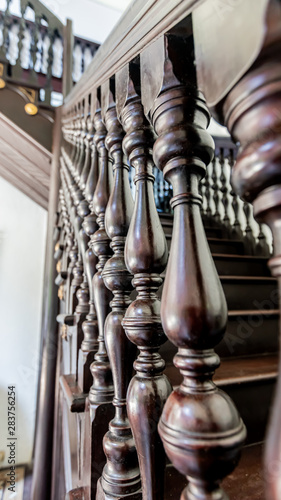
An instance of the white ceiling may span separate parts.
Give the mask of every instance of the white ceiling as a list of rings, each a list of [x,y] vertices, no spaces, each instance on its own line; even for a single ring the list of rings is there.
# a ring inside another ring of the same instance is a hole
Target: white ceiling
[[[93,1],[95,3],[99,3],[106,6],[110,7],[116,10],[122,11],[126,10],[126,9],[131,2],[133,0],[90,0]]]

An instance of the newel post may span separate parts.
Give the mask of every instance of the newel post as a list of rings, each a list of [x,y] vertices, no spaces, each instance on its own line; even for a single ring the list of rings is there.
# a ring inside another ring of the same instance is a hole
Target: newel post
[[[212,378],[221,361],[213,349],[221,340],[225,331],[227,319],[227,305],[212,258],[203,226],[200,209],[202,198],[199,193],[199,183],[213,157],[214,149],[213,140],[206,130],[210,117],[203,97],[197,90],[193,61],[189,58],[193,48],[189,40],[171,35],[160,38],[142,54],[142,64],[145,88],[156,88],[158,93],[147,96],[147,108],[158,137],[155,142],[153,152],[155,163],[163,171],[165,179],[173,185],[173,196],[171,204],[174,211],[174,221],[171,247],[162,296],[161,317],[164,330],[169,339],[179,348],[173,362],[183,376],[183,383],[168,397],[159,425],[159,431],[167,454],[176,468],[187,477],[189,483],[181,495],[183,500],[225,500],[226,496],[220,486],[220,481],[233,470],[238,461],[241,447],[246,434],[244,425],[231,399],[213,383]],[[150,61],[158,60],[157,71],[152,67]]]

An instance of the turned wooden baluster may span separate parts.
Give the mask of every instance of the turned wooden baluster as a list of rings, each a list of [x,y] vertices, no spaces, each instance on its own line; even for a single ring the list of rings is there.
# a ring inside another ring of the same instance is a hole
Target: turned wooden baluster
[[[94,234],[91,239],[91,245],[98,258],[97,271],[93,277],[94,297],[98,321],[99,333],[98,341],[99,347],[95,359],[91,366],[91,370],[93,377],[93,384],[90,390],[89,397],[91,404],[97,404],[111,401],[113,396],[113,385],[110,365],[106,350],[104,338],[104,326],[105,320],[110,311],[110,302],[112,298],[112,294],[105,285],[102,276],[102,272],[105,264],[112,254],[110,247],[110,240],[106,232],[104,223],[105,213],[110,193],[112,182],[112,170],[109,165],[108,156],[108,152],[105,144],[105,140],[107,132],[102,120],[100,105],[98,104],[94,119],[95,130],[94,139],[96,147],[99,153],[100,165],[99,176],[92,203],[92,208],[96,215],[99,228]]]
[[[89,367],[93,359],[98,347],[98,328],[96,311],[94,301],[93,277],[96,271],[97,258],[93,251],[90,240],[84,258],[84,267],[88,282],[90,298],[89,303],[89,312],[82,326],[84,337],[81,346],[81,355],[79,360],[78,381],[84,392],[88,392],[92,383],[92,378]],[[93,161],[86,184],[88,186],[87,197],[79,207],[81,216],[83,217],[83,221],[82,225],[85,232],[90,239],[97,230],[98,226],[96,220],[96,214],[90,213],[89,206],[92,201],[98,177],[98,163]],[[93,116],[94,112],[92,107],[92,113],[87,119],[92,122],[90,126],[88,122],[88,130],[93,131]],[[88,139],[90,149],[92,146],[91,139]],[[81,378],[83,372],[83,378]]]
[[[272,231],[273,237],[274,256],[268,261],[273,276],[278,278],[279,292],[281,291],[281,178],[281,71],[280,61],[281,41],[281,11],[279,2],[270,1],[268,5],[266,15],[259,27],[262,32],[266,31],[267,35],[263,41],[263,49],[254,64],[232,89],[224,101],[218,107],[232,136],[240,145],[235,166],[232,175],[233,186],[239,196],[248,202],[252,202],[254,206],[254,214],[258,221],[267,224]],[[268,432],[264,464],[266,481],[265,491],[267,500],[280,500],[281,482],[280,468],[281,460],[281,363],[279,363],[279,372],[274,405],[268,427]]]
[[[219,191],[218,180],[216,162],[216,156],[214,156],[212,163],[212,180],[213,198],[215,210],[213,215],[212,216],[215,222],[219,222],[220,220],[219,205]],[[199,189],[200,191],[200,186],[201,182],[199,185]]]
[[[243,204],[243,210],[245,217],[246,224],[245,229],[245,242],[247,250],[251,255],[255,255],[256,240],[254,236],[252,227],[251,226],[251,221],[252,217],[251,208],[248,202],[245,201]]]
[[[76,105],[74,108],[73,122],[72,135],[72,139],[73,147],[72,154],[70,158],[71,162],[73,165],[76,164],[76,159],[78,155],[78,137],[77,133],[78,127],[78,108]]]
[[[83,264],[83,280],[80,287],[76,293],[78,303],[75,312],[77,316],[77,362],[79,357],[79,361],[80,369],[78,371],[79,384],[83,392],[88,392],[91,384],[91,377],[89,369],[90,364],[93,360],[94,353],[97,346],[97,325],[95,311],[93,303],[92,278],[95,271],[97,260],[92,250],[88,248],[89,241],[89,237],[83,225],[84,220],[90,213],[89,204],[83,197],[80,189],[70,174],[66,171],[74,205],[72,208],[75,232],[78,243],[79,251]],[[91,233],[96,229],[96,224],[94,220],[94,226],[90,223],[88,228]],[[88,319],[90,313],[89,303],[90,301],[91,315]],[[81,346],[81,354],[78,353]],[[78,184],[80,180],[78,177]]]
[[[7,54],[9,43],[9,31],[11,20],[10,5],[12,1],[13,0],[6,0],[6,7],[3,18],[2,44],[0,47],[0,61],[3,62],[7,62]]]
[[[230,226],[230,222],[228,212],[229,201],[228,194],[228,186],[226,172],[227,165],[225,157],[225,153],[224,148],[220,148],[219,161],[221,168],[220,180],[221,186],[220,190],[222,194],[221,203],[222,201],[223,209],[223,214],[222,221],[224,225],[226,230],[226,234],[230,233],[229,232]]]
[[[171,247],[162,296],[161,317],[165,333],[179,349],[173,361],[183,376],[183,382],[168,398],[158,427],[167,454],[176,468],[187,477],[189,483],[181,497],[190,500],[225,500],[226,496],[218,484],[236,465],[246,433],[245,428],[234,405],[227,395],[216,387],[212,380],[213,373],[219,365],[219,357],[213,350],[223,337],[227,320],[227,305],[206,238],[200,213],[201,197],[198,192],[198,184],[213,156],[214,146],[213,140],[206,130],[210,117],[202,95],[197,91],[192,61],[183,61],[184,55],[188,50],[176,36],[161,37],[142,54],[143,70],[147,87],[160,89],[160,93],[155,96],[148,96],[148,109],[158,138],[154,145],[154,161],[163,172],[165,178],[173,185],[173,196],[171,203],[174,210],[174,222]],[[150,61],[159,60],[158,73],[154,72]],[[181,64],[176,58],[181,56]]]
[[[72,315],[75,310],[77,303],[76,292],[78,288],[82,282],[82,270],[80,267],[80,263],[78,259],[78,247],[76,239],[74,237],[74,232],[73,223],[70,216],[70,194],[67,186],[67,182],[65,176],[65,167],[63,162],[61,159],[61,180],[68,211],[70,221],[71,229],[71,235],[72,245],[71,249],[69,253],[70,260],[67,272],[68,274],[66,290],[66,312]]]
[[[138,346],[140,353],[134,364],[136,373],[129,386],[127,398],[128,413],[138,454],[141,473],[143,498],[149,500],[163,499],[164,488],[165,454],[157,429],[157,425],[165,402],[171,390],[170,382],[163,373],[165,363],[157,351],[166,340],[160,320],[160,302],[156,294],[162,282],[160,275],[165,269],[168,254],[166,241],[154,201],[153,188],[154,181],[151,151],[153,140],[153,133],[145,116],[139,94],[139,75],[132,72],[130,76],[132,81],[127,82],[128,92],[121,115],[122,124],[126,134],[123,142],[123,146],[130,163],[135,169],[136,196],[133,214],[128,233],[125,248],[125,259],[127,267],[134,276],[133,284],[137,292],[137,299],[128,307],[122,324],[129,339]]]
[[[77,176],[78,170],[79,159],[81,155],[81,142],[80,138],[82,131],[82,126],[81,109],[81,105],[82,104],[78,103],[77,108],[77,112],[75,120],[75,130],[74,134],[75,140],[75,150],[74,157],[71,163],[72,163],[74,170]]]
[[[141,498],[140,489],[141,485],[137,454],[127,414],[126,401],[127,390],[132,375],[133,363],[136,353],[136,346],[129,341],[125,334],[122,324],[123,317],[130,302],[130,295],[132,288],[132,277],[126,267],[124,259],[124,249],[127,233],[133,210],[133,202],[129,184],[128,173],[129,167],[123,163],[122,141],[125,134],[118,119],[113,95],[108,84],[103,88],[107,105],[107,110],[105,114],[105,122],[107,130],[106,145],[113,161],[114,183],[105,213],[105,222],[106,232],[112,241],[111,246],[115,254],[106,262],[102,274],[105,284],[113,293],[113,299],[111,303],[112,311],[107,317],[105,325],[105,341],[113,375],[115,416],[109,425],[109,432],[105,435],[103,443],[107,462],[103,470],[101,483],[104,497],[109,498],[115,497],[120,498]],[[122,80],[121,85],[125,84]]]
[[[231,234],[234,238],[242,239],[243,237],[243,232],[241,228],[241,224],[239,218],[239,206],[238,197],[234,190],[231,191],[232,200],[231,204],[234,216],[234,220],[232,225]],[[234,160],[233,149],[230,149],[229,153],[229,157],[228,159],[230,168],[232,169],[234,165],[235,161]]]
[[[212,222],[212,218],[211,201],[210,181],[210,173],[208,172],[206,172],[205,180],[204,184],[205,190],[206,208],[205,215],[206,213],[207,219],[207,220]]]
[[[90,436],[86,436],[89,440],[90,472],[90,480],[91,498],[96,498],[97,482],[100,477],[106,461],[103,449],[102,439],[108,430],[109,421],[114,417],[112,402],[114,391],[111,369],[105,345],[104,332],[104,326],[106,318],[110,311],[110,302],[112,298],[112,292],[105,286],[102,276],[102,272],[107,260],[111,257],[110,240],[106,232],[104,223],[105,213],[112,185],[112,168],[108,160],[108,153],[105,142],[107,132],[102,119],[100,101],[94,97],[94,124],[95,130],[93,147],[97,149],[99,157],[99,176],[91,205],[92,215],[97,216],[98,229],[91,237],[90,246],[98,258],[97,271],[94,276],[92,283],[98,323],[98,351],[95,355],[95,360],[90,367],[93,378],[93,383],[89,393],[89,403],[86,407],[89,414]],[[96,155],[93,148],[93,160],[95,161]]]
[[[259,232],[257,237],[258,243],[257,241],[255,253],[257,255],[261,255],[266,257],[270,257],[270,249],[266,239],[266,237],[263,230],[262,224],[259,224]]]
[[[89,109],[88,110],[88,114],[85,123],[84,145],[85,149],[85,156],[83,168],[80,177],[79,186],[84,194],[85,189],[92,163],[91,155],[93,150],[91,149],[93,138],[93,120],[91,120],[90,112],[91,100],[90,101],[91,95],[89,95],[88,100]]]
[[[80,146],[80,150],[76,165],[76,174],[75,179],[78,185],[79,185],[80,176],[81,176],[83,169],[85,160],[86,152],[86,147],[85,140],[87,133],[86,127],[85,106],[85,99],[82,100],[81,114],[81,118],[80,125],[81,123],[80,134],[78,139]]]

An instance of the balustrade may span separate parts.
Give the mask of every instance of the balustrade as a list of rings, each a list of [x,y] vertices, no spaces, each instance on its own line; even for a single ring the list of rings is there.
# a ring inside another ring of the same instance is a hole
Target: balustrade
[[[45,105],[50,105],[53,90],[58,93],[62,94],[63,58],[69,56],[65,52],[63,36],[63,25],[58,18],[38,0],[30,1],[20,0],[20,13],[13,9],[13,5],[10,0],[6,0],[6,9],[0,13],[1,19],[0,29],[1,33],[0,50],[0,62],[3,66],[2,78],[5,82],[18,84],[28,89],[43,89],[44,93],[37,96],[36,101],[43,101]],[[73,51],[71,55],[73,62],[72,80],[75,84],[86,70],[99,46],[99,44],[74,36]],[[67,63],[72,65],[71,61]]]
[[[187,478],[176,486],[176,494],[187,500],[227,500],[223,480],[236,468],[246,437],[246,428],[232,399],[220,386],[218,375],[220,363],[217,351],[227,328],[227,281],[238,276],[217,275],[217,260],[234,258],[246,268],[251,256],[257,266],[271,255],[271,237],[263,224],[268,224],[274,234],[274,256],[269,260],[273,276],[280,277],[280,189],[279,185],[280,127],[279,65],[281,13],[277,0],[263,0],[266,17],[256,18],[257,24],[265,23],[268,35],[259,43],[259,52],[246,69],[237,70],[230,83],[224,71],[219,82],[214,81],[207,55],[210,51],[213,65],[217,58],[207,44],[204,32],[208,25],[209,40],[213,39],[213,23],[228,40],[225,30],[211,15],[211,1],[196,2],[196,10],[185,0],[186,13],[180,11],[182,2],[159,1],[166,13],[158,18],[157,37],[148,40],[150,31],[144,23],[156,23],[151,15],[156,7],[151,5],[138,20],[143,36],[132,26],[135,42],[130,49],[120,41],[120,30],[115,36],[112,50],[106,41],[104,52],[100,51],[90,64],[87,75],[73,90],[63,106],[63,143],[61,149],[61,187],[59,197],[55,257],[58,263],[57,283],[60,287],[61,311],[64,317],[64,336],[72,331],[72,363],[68,363],[75,381],[68,391],[72,393],[72,412],[78,412],[79,478],[67,498],[164,500],[171,475],[179,479],[178,472]],[[280,381],[269,430],[266,455],[268,463],[280,463]],[[218,121],[225,123],[232,137],[212,137],[207,130],[211,119],[210,110]],[[267,465],[268,499],[278,500],[280,480],[273,476]],[[236,255],[224,255],[211,249],[215,239],[239,249]],[[207,23],[203,8],[207,4],[211,22]],[[131,6],[136,15],[141,1]],[[250,11],[239,4],[240,15]],[[175,25],[175,14],[184,22]],[[164,360],[167,353],[170,357],[167,369]],[[172,367],[173,345],[177,348]],[[239,314],[233,305],[230,315]],[[123,38],[132,41],[127,31]]]

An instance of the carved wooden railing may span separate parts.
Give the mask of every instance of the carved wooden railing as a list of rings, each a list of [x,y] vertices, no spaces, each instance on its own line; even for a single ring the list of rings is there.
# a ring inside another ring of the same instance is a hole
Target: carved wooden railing
[[[38,0],[28,1],[20,0],[21,18],[11,12],[11,0],[6,0],[6,11],[0,11],[0,53],[1,89],[6,82],[18,84],[27,89],[31,102],[36,98],[31,94],[40,90],[36,100],[46,105],[50,104],[52,91],[62,94],[63,90],[62,76],[67,70],[69,65],[72,73],[72,80],[75,84],[87,68],[99,46],[99,44],[75,36],[71,44],[71,54],[68,53],[67,40],[64,26],[58,18]]]
[[[61,372],[61,389],[64,395],[62,411],[67,419],[76,414],[72,427],[72,448],[66,462],[74,455],[78,462],[67,471],[73,482],[66,498],[125,498],[164,499],[165,489],[166,455],[176,469],[188,479],[182,497],[189,500],[226,500],[221,482],[237,465],[246,435],[245,427],[231,398],[213,382],[213,376],[220,363],[215,349],[223,337],[227,321],[227,307],[222,287],[213,262],[203,223],[221,228],[228,237],[243,240],[246,254],[270,255],[262,226],[252,221],[251,202],[259,224],[266,222],[272,229],[274,249],[270,264],[274,276],[280,277],[280,77],[281,8],[279,0],[245,1],[227,9],[220,2],[187,0],[134,3],[65,101],[62,122],[63,139],[60,162],[61,189],[58,209],[60,232],[56,248],[61,313],[59,317],[61,344],[69,343],[69,373]],[[269,429],[266,458],[272,464],[280,461],[280,380]],[[168,339],[179,349],[173,363],[182,376],[182,383],[173,389],[165,373],[165,363],[158,350]],[[239,149],[227,142],[214,141],[207,130],[211,112],[227,127]],[[173,211],[173,229],[169,254],[159,212],[168,212],[167,198]],[[280,477],[272,476],[267,466],[267,496],[269,500],[280,500]],[[234,46],[240,57],[233,57]]]

